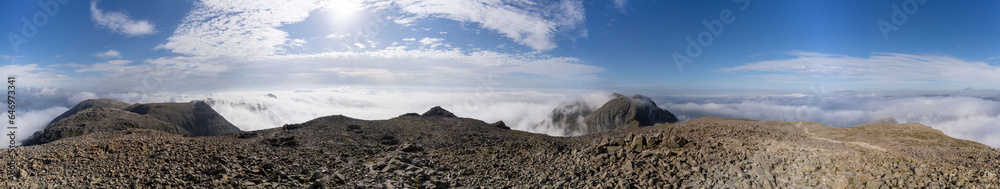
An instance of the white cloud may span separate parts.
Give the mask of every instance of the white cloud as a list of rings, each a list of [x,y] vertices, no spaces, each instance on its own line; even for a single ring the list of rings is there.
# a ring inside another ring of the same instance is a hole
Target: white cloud
[[[289,41],[288,33],[277,28],[284,25],[303,21],[314,10],[321,8],[321,3],[317,0],[271,0],[247,1],[238,3],[222,0],[204,0],[196,3],[194,10],[187,15],[166,43],[158,45],[156,49],[164,49],[181,54],[203,56],[218,56],[255,57],[272,55],[283,52],[283,46]]]
[[[309,70],[314,70],[315,65],[330,65],[329,62],[337,62],[335,67],[354,70],[385,70],[396,75],[408,76],[402,82],[434,83],[438,82],[449,83],[479,78],[486,74],[506,75],[511,74],[528,74],[549,79],[567,79],[578,82],[592,78],[593,74],[603,71],[603,68],[582,64],[581,60],[575,58],[542,56],[533,54],[507,54],[490,51],[481,51],[465,52],[457,50],[400,50],[383,50],[360,52],[330,52],[317,54],[276,56],[266,62],[295,62],[295,65],[285,64],[281,65],[288,71],[303,71],[293,69],[300,66]],[[432,76],[430,77],[416,77],[418,76]]]
[[[361,43],[354,43],[354,46],[360,49],[363,49],[367,47],[363,44]]]
[[[332,33],[334,34],[330,34],[325,37],[326,38],[328,38],[337,39],[352,36],[349,34],[342,34]]]
[[[766,72],[784,72],[800,77],[847,79],[860,79],[875,83],[905,83],[935,81],[958,82],[973,84],[992,85],[1000,82],[1000,67],[990,65],[983,62],[970,61],[942,55],[918,55],[891,53],[876,53],[867,58],[863,58],[840,55],[794,51],[788,54],[796,57],[790,59],[761,61],[734,67],[719,69],[723,72],[753,71]]]
[[[535,53],[514,54],[483,50],[465,51],[454,48],[409,48],[399,46],[382,49],[352,52],[331,52],[312,54],[275,55],[250,59],[239,57],[217,56],[167,57],[145,60],[141,63],[124,60],[116,60],[90,65],[67,64],[68,67],[80,66],[76,72],[103,72],[103,77],[79,80],[88,84],[87,88],[121,92],[139,87],[143,90],[166,91],[216,90],[250,88],[257,88],[261,86],[300,87],[327,87],[337,85],[400,85],[423,86],[465,86],[476,85],[477,78],[493,77],[506,87],[522,87],[576,85],[595,81],[596,74],[602,72],[604,68],[588,65],[578,58],[543,55]],[[190,83],[199,83],[195,87]]]
[[[38,93],[39,95],[48,96],[55,95],[55,93],[59,90],[56,88],[43,87]]]
[[[56,70],[39,67],[39,64],[29,64],[25,65],[15,64],[0,66],[0,76],[6,77],[13,76],[16,78],[16,84],[23,86],[61,86],[66,85],[66,81],[70,81],[70,78]]]
[[[14,61],[20,57],[18,56],[4,55],[0,55],[0,59],[4,59],[10,61],[12,63],[16,62]]]
[[[614,0],[613,2],[616,8],[622,13],[626,13],[626,6],[628,2],[628,0]]]
[[[384,69],[357,68],[345,68],[336,67],[332,68],[324,68],[319,70],[324,71],[332,72],[342,77],[362,77],[374,79],[387,79],[392,80],[396,79],[418,77],[426,76],[429,74],[415,74],[394,72]]]
[[[477,23],[480,27],[494,31],[520,44],[528,46],[533,49],[543,51],[552,49],[557,47],[555,37],[557,32],[570,32],[582,28],[585,19],[582,1],[574,0],[565,0],[549,3],[544,3],[524,1],[470,0],[462,1],[440,0],[399,0],[392,1],[395,8],[410,15],[395,19],[397,23],[407,25],[421,19],[431,17],[448,19],[463,22]]]
[[[42,130],[47,127],[49,122],[56,117],[69,109],[66,107],[57,106],[39,110],[19,110],[16,124],[18,125],[16,132],[16,137],[18,140],[18,145],[22,144],[24,140],[28,139],[34,132]],[[9,145],[2,145],[4,149]]]
[[[419,42],[425,47],[433,49],[438,47],[440,46],[444,46],[449,47],[451,46],[444,43],[443,44],[444,39],[440,38],[424,38],[419,41]]]
[[[97,95],[91,92],[80,92],[76,93],[67,99],[67,103],[75,105],[83,101],[90,99],[98,99]]]
[[[404,41],[412,41],[410,42],[415,41],[417,40],[414,38],[405,38],[401,40]]]
[[[108,50],[106,51],[98,52],[92,55],[96,56],[94,57],[105,58],[121,58],[121,55],[119,51],[115,50]]]
[[[134,61],[126,60],[111,60],[111,61],[100,63],[96,63],[92,65],[74,71],[78,73],[87,72],[93,72],[97,71],[102,72],[124,72],[135,67],[127,65]]]
[[[156,33],[155,25],[145,20],[134,20],[123,12],[106,12],[97,8],[97,0],[92,0],[90,5],[91,19],[98,25],[113,32],[129,36],[135,36],[148,35]]]

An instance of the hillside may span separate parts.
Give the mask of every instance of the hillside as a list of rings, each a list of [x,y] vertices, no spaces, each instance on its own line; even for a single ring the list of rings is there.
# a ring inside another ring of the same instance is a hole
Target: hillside
[[[137,104],[124,108],[124,110],[136,113],[141,115],[145,115],[177,125],[188,131],[193,136],[214,136],[231,133],[240,132],[240,129],[233,125],[215,111],[207,104],[203,101],[194,101],[190,103],[161,103]]]
[[[128,128],[137,128],[157,130],[179,135],[188,135],[187,131],[173,124],[149,117],[113,108],[95,108],[91,107],[77,112],[50,125],[43,131],[25,141],[23,145],[35,145],[42,144],[65,138],[78,136],[91,133],[112,131],[119,130],[124,130]]]
[[[147,129],[130,129],[72,137],[42,145],[0,150],[0,161],[9,162],[6,169],[0,169],[0,187],[40,186],[81,188],[127,186],[174,187],[272,188],[277,187],[382,188],[395,187],[418,188],[481,187],[493,188],[543,186],[570,188],[801,188],[808,187],[831,188],[999,188],[1000,151],[974,142],[954,139],[928,127],[917,124],[878,125],[845,129],[826,126],[812,122],[759,121],[704,117],[680,123],[618,129],[574,137],[557,137],[503,129],[479,120],[448,116],[450,112],[440,108],[424,116],[412,113],[385,120],[361,120],[339,115],[322,117],[300,124],[292,124],[277,128],[211,137],[185,137]],[[936,158],[924,154],[940,154]],[[922,139],[913,143],[911,138]]]
[[[184,136],[216,136],[231,133],[242,132],[202,101],[196,101],[189,103],[160,103],[127,105],[127,103],[106,99],[92,99],[84,101],[52,120],[50,124],[43,130],[36,133],[24,142],[24,145],[38,145],[69,137],[79,136],[90,133],[123,130],[129,128],[151,129]]]

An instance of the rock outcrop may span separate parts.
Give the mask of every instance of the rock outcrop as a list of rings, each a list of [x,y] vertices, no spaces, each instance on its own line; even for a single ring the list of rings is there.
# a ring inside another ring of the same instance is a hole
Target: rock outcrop
[[[674,123],[678,121],[676,117],[668,111],[660,108],[648,97],[639,95],[635,95],[631,97],[627,97],[616,93],[616,98],[606,103],[586,118],[586,123],[590,132],[599,132],[624,127],[636,127],[649,126],[660,123]]]
[[[540,127],[549,130],[555,130],[562,131],[561,135],[575,135],[599,132],[623,128],[650,126],[661,123],[673,123],[678,121],[676,117],[668,111],[660,108],[648,97],[640,95],[635,95],[631,97],[619,94],[614,94],[615,98],[608,101],[598,108],[595,109],[589,104],[594,102],[579,101],[575,101],[563,104],[553,110],[548,119],[540,123],[535,126],[538,131]]]
[[[430,116],[449,117],[457,117],[457,116],[450,112],[446,110],[439,106],[436,106],[431,109],[427,111],[423,114],[420,116]]]

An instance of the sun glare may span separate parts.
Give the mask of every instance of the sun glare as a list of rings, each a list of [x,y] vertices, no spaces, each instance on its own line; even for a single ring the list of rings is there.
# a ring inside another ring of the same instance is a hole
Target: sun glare
[[[327,13],[330,17],[334,24],[339,25],[347,24],[356,20],[357,20],[364,7],[360,2],[353,0],[335,0],[329,3]]]

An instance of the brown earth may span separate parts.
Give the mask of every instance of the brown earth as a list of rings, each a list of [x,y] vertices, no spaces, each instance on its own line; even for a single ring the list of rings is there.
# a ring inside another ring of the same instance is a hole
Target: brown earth
[[[755,121],[708,117],[672,124],[614,130],[575,137],[556,137],[504,129],[479,120],[455,117],[406,115],[386,120],[360,120],[342,116],[329,116],[277,128],[211,137],[188,137],[145,129],[102,132],[67,138],[47,144],[0,150],[0,187],[87,188],[151,187],[214,188],[393,188],[505,187],[532,188],[547,186],[565,188],[881,188],[999,188],[1000,151],[974,142],[954,139],[928,127],[916,124],[878,125],[846,129],[830,127],[811,122]]]

